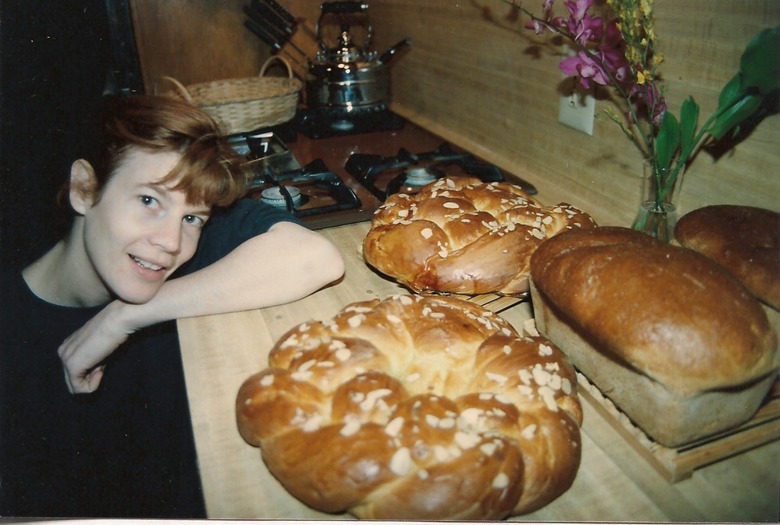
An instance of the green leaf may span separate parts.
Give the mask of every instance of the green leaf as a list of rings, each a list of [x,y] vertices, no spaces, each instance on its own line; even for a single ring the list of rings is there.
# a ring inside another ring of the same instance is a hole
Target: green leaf
[[[661,171],[667,170],[676,151],[680,142],[680,130],[678,121],[670,111],[666,111],[663,118],[655,143],[656,166]]]
[[[740,70],[743,76],[742,81],[743,90],[753,87],[757,88],[760,93],[764,95],[776,89],[780,89],[780,26],[763,30],[751,40],[744,51],[740,61]]]
[[[684,101],[681,107],[680,120],[680,134],[681,152],[687,152],[692,150],[694,137],[698,123],[699,113],[699,107],[691,95],[689,98]]]
[[[753,114],[762,104],[764,97],[757,95],[747,95],[719,116],[708,129],[708,133],[716,139],[720,139],[731,129],[740,124],[747,118]]]
[[[737,73],[723,88],[719,96],[718,110],[724,109],[734,104],[743,96],[744,92],[742,85],[742,73]]]

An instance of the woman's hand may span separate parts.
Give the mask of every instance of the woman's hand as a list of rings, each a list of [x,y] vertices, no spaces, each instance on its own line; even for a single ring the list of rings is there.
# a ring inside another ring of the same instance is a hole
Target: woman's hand
[[[58,353],[63,363],[66,383],[71,393],[90,393],[97,389],[103,377],[104,367],[100,364],[127,339],[135,330],[126,326],[122,321],[122,312],[128,305],[117,300],[108,305],[82,327],[65,340],[58,349]]]

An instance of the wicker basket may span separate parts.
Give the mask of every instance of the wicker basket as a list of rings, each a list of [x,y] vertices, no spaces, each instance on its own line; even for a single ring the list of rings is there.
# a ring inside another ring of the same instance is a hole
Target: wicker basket
[[[201,108],[217,120],[223,127],[227,134],[239,133],[276,125],[289,121],[294,117],[302,83],[294,77],[289,63],[280,56],[272,56],[263,65],[257,77],[212,81],[185,86],[172,77],[162,77],[177,86],[174,94]],[[274,60],[280,60],[286,67],[289,77],[266,77],[265,73]]]

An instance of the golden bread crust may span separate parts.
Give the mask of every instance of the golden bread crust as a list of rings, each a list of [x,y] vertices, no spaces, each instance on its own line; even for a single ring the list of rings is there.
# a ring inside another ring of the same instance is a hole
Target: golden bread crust
[[[260,447],[268,468],[293,495],[311,507],[327,512],[348,512],[367,519],[499,519],[540,508],[569,488],[579,467],[582,412],[576,390],[576,377],[573,367],[559,350],[542,337],[522,337],[501,317],[473,303],[453,298],[404,295],[349,305],[330,320],[305,323],[292,329],[275,344],[269,356],[269,367],[247,379],[239,391],[236,402],[238,429],[247,442]]]
[[[724,269],[707,258],[687,249],[663,244],[643,234],[623,228],[602,227],[589,230],[572,230],[543,243],[531,259],[531,277],[538,292],[595,346],[681,395],[745,384],[768,374],[776,367],[776,337],[759,302]]]
[[[447,177],[428,185],[415,195],[394,194],[375,213],[371,228],[363,242],[363,254],[367,263],[416,292],[428,291],[467,294],[497,293],[507,295],[523,294],[528,291],[529,260],[532,253],[546,239],[570,228],[587,228],[595,225],[591,217],[578,209],[564,203],[553,206],[545,206],[518,187],[508,183],[484,183],[474,177]]]
[[[714,260],[729,270],[760,300],[777,310],[780,310],[780,213],[754,207],[731,205],[712,205],[692,211],[681,218],[675,228],[675,239],[680,245],[696,251]]]

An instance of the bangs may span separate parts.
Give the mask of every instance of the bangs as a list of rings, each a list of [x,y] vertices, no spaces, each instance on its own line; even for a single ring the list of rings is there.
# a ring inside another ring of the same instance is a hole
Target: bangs
[[[163,185],[177,180],[171,190],[184,192],[188,204],[204,204],[208,206],[225,207],[245,195],[247,188],[247,173],[242,167],[243,159],[227,143],[221,136],[214,134],[204,136],[184,148],[181,159],[166,177],[160,181]]]
[[[228,143],[215,120],[204,111],[188,103],[166,96],[129,95],[108,97],[104,100],[100,120],[101,139],[99,151],[95,151],[89,160],[95,171],[97,181],[95,189],[98,200],[104,186],[116,173],[119,166],[132,150],[151,152],[174,152],[181,155],[179,162],[159,183],[171,189],[183,192],[189,204],[204,204],[210,207],[226,207],[245,195],[248,187],[248,172],[243,166],[244,160]]]

